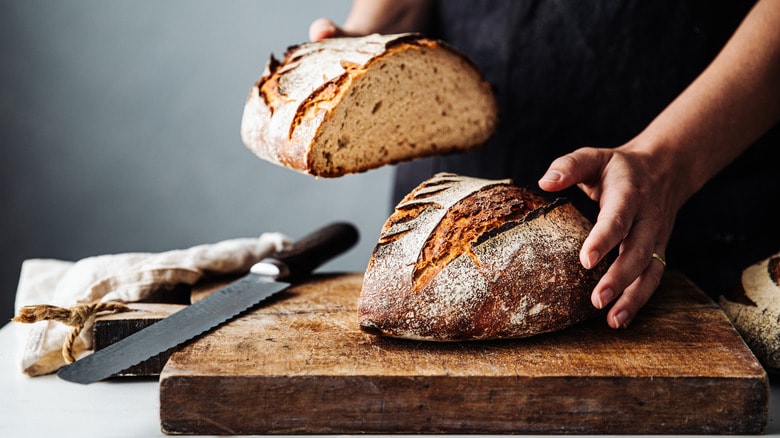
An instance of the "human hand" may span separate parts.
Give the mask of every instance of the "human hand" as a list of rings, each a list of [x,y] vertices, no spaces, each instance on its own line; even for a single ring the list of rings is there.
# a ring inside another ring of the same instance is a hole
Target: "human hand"
[[[780,119],[780,38],[777,30],[780,25],[780,1],[762,0],[756,4],[715,60],[665,109],[632,141],[616,149],[582,148],[555,160],[539,182],[541,188],[548,191],[559,191],[575,184],[602,207],[597,222],[581,248],[580,260],[587,269],[593,266],[619,244],[619,255],[593,290],[591,300],[599,309],[616,300],[607,315],[608,323],[614,328],[627,327],[658,286],[665,266],[653,257],[654,253],[663,257],[677,213],[685,201]]]
[[[328,38],[347,36],[358,36],[356,35],[351,35],[338,26],[332,21],[326,18],[319,18],[312,22],[309,28],[309,37],[311,41],[319,41]]]
[[[422,32],[426,29],[430,15],[432,0],[354,0],[348,16],[343,25],[339,26],[327,18],[320,18],[313,21],[309,28],[309,37],[311,41],[318,41],[326,38],[352,36],[364,36],[373,33],[383,33]]]
[[[601,309],[616,300],[607,315],[607,322],[613,328],[626,328],[658,287],[665,269],[664,254],[676,216],[686,197],[676,184],[683,182],[678,177],[673,160],[656,157],[636,145],[630,144],[614,149],[581,148],[554,161],[538,184],[545,191],[559,191],[576,184],[584,193],[600,205],[600,210],[596,223],[581,248],[580,259],[583,266],[589,269],[596,265],[614,248],[619,246],[619,254],[592,292],[591,299],[594,306]]]

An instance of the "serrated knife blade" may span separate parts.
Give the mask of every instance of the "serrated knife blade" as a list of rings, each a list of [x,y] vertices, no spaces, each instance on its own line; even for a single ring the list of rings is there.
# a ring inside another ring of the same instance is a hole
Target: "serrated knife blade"
[[[280,277],[290,279],[310,273],[326,261],[352,247],[358,241],[358,233],[353,225],[346,223],[335,223],[320,229],[297,242],[289,249],[276,254],[272,258],[260,262],[250,273],[236,281],[154,324],[73,363],[60,369],[57,374],[62,379],[77,383],[88,384],[100,381],[158,354],[178,346],[215,328],[290,286],[289,282],[279,281]],[[262,275],[257,272],[275,271],[276,275]],[[261,269],[271,265],[273,269]]]

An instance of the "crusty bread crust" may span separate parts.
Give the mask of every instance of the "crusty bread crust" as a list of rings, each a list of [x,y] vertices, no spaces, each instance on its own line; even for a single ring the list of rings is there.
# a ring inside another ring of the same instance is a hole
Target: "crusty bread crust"
[[[780,252],[747,268],[743,272],[740,283],[732,293],[720,297],[719,304],[756,356],[765,367],[776,372],[780,370],[780,312]]]
[[[590,270],[583,269],[577,254],[592,225],[569,203],[561,200],[550,203],[504,181],[483,180],[450,174],[438,174],[418,187],[398,205],[396,212],[385,225],[366,272],[358,306],[358,317],[361,328],[368,332],[396,337],[440,341],[511,338],[524,337],[565,328],[599,313],[590,303],[590,292],[606,269],[607,261]],[[426,248],[441,245],[448,236],[456,241],[443,244],[450,252],[444,257],[431,257]],[[456,223],[446,218],[454,211],[466,212]],[[479,233],[462,233],[471,225],[477,226]],[[472,220],[490,210],[494,216]]]
[[[479,146],[492,134],[497,123],[497,105],[491,88],[473,64],[445,43],[413,34],[375,35],[359,38],[337,38],[290,47],[281,62],[272,57],[263,75],[251,90],[246,103],[241,126],[242,140],[255,154],[266,160],[301,172],[323,177],[334,177],[421,157],[466,150]]]

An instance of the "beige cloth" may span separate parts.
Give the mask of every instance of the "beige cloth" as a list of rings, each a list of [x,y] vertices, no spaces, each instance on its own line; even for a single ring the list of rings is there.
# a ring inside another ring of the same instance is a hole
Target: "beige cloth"
[[[16,296],[15,309],[17,313],[24,305],[47,304],[64,307],[96,301],[111,301],[134,302],[144,299],[153,291],[183,283],[192,285],[205,275],[221,275],[247,272],[253,264],[289,243],[285,236],[275,233],[266,233],[257,238],[232,239],[212,244],[201,245],[186,249],[157,253],[129,253],[95,256],[72,262],[50,259],[30,259],[23,262]],[[61,353],[62,345],[73,328],[50,320],[24,326],[19,360],[23,372],[31,376],[47,374],[55,371],[66,364]],[[73,355],[77,359],[91,353],[90,320],[74,344]]]

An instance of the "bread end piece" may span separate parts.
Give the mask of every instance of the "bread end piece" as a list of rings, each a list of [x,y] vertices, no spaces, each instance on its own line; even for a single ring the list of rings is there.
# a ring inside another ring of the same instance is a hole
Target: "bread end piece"
[[[491,87],[472,63],[454,49],[444,43],[414,34],[374,35],[358,38],[337,38],[291,47],[281,62],[271,57],[264,74],[251,90],[244,109],[241,131],[243,143],[260,158],[305,173],[320,177],[336,177],[413,159],[467,150],[480,146],[493,134],[498,120],[496,99]]]
[[[780,252],[745,269],[742,274],[740,284],[730,293],[719,298],[719,304],[747,344],[765,368],[776,373],[780,371]]]

